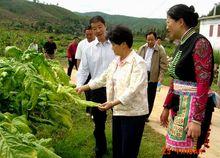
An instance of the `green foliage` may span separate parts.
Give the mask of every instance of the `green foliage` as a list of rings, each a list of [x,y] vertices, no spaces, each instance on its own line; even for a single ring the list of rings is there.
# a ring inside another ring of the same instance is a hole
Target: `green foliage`
[[[47,37],[52,36],[56,39],[54,40],[57,45],[57,50],[56,57],[61,58],[65,58],[66,56],[66,50],[69,44],[72,40],[72,35],[68,34],[62,34],[56,35],[52,33],[51,34],[40,32],[33,32],[17,30],[10,30],[2,28],[0,28],[0,56],[3,56],[5,51],[5,48],[12,45],[18,47],[23,50],[26,50],[32,41],[35,40],[39,47],[39,53],[43,53],[43,47],[46,41],[47,41]]]
[[[45,139],[37,140],[35,136],[30,133],[31,131],[29,127],[28,126],[28,122],[25,115],[19,116],[7,113],[3,114],[4,113],[0,113],[0,157],[3,158],[61,158],[50,150],[52,150],[51,145],[51,139]]]
[[[174,43],[167,41],[163,41],[162,44],[164,46],[167,56],[172,57],[176,47]]]
[[[144,35],[142,36],[138,35],[140,36],[137,35],[133,37],[135,38],[134,39],[133,46],[132,46],[134,50],[138,50],[140,47],[146,43],[146,40]]]
[[[79,130],[78,126],[83,127],[79,124],[84,124],[87,126],[84,122],[79,121],[80,118],[85,119],[85,115],[83,118],[81,115],[86,106],[95,106],[98,104],[91,102],[84,101],[84,96],[79,96],[75,91],[74,86],[70,85],[68,77],[64,71],[63,67],[60,66],[59,62],[55,61],[46,60],[42,54],[32,51],[22,51],[16,47],[7,47],[6,52],[7,58],[3,57],[0,58],[0,108],[2,112],[10,112],[11,114],[0,115],[0,121],[3,121],[4,126],[10,127],[10,134],[3,132],[1,135],[5,137],[0,140],[4,144],[8,143],[10,150],[15,150],[14,147],[17,149],[15,153],[6,153],[6,147],[3,147],[0,155],[3,158],[7,158],[7,154],[12,155],[11,158],[17,157],[20,158],[21,156],[29,158],[26,154],[28,155],[33,158],[54,158],[59,157],[49,150],[48,151],[49,146],[44,147],[40,143],[47,144],[45,141],[41,140],[37,141],[31,133],[29,125],[35,134],[40,135],[40,128],[44,125],[45,133],[40,136],[47,136],[51,137],[52,134],[59,129],[66,131],[68,136],[69,131],[74,131],[74,136],[77,137],[83,130]],[[81,139],[73,141],[77,147],[82,144],[82,141],[87,141],[83,136],[81,141]],[[15,142],[11,143],[5,142],[6,141],[12,142],[11,138],[18,143],[19,148],[16,146],[10,146]],[[28,142],[31,137],[31,143],[23,144],[23,138]],[[9,117],[13,125],[14,126],[9,126],[8,121]],[[26,135],[17,135],[17,130],[18,130]],[[21,117],[14,118],[14,114],[23,116]],[[86,134],[90,133],[85,127],[84,131]],[[1,132],[1,123],[0,125],[0,134]],[[73,124],[77,124],[76,128]],[[57,141],[55,137],[53,141]],[[59,138],[57,142],[61,141]],[[34,148],[31,147],[33,143]],[[50,129],[46,128],[50,126]],[[26,153],[22,153],[26,151]]]
[[[216,15],[220,15],[220,4],[216,6]],[[214,6],[213,9],[209,12],[207,16],[212,16],[214,11]]]
[[[220,65],[220,51],[215,50],[214,53],[214,63]]]

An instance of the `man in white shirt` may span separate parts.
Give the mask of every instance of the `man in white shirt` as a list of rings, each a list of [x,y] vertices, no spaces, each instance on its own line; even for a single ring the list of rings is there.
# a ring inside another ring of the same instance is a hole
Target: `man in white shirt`
[[[138,54],[144,58],[147,64],[148,80],[148,96],[149,114],[147,114],[146,122],[150,121],[147,119],[149,118],[153,108],[154,102],[156,95],[157,85],[161,83],[163,80],[164,74],[167,69],[167,65],[168,65],[166,54],[164,50],[156,42],[157,36],[156,32],[150,32],[146,34],[146,39],[147,43],[140,47],[138,51]]]
[[[95,40],[95,36],[93,30],[92,31],[91,26],[87,26],[84,30],[84,33],[86,38],[79,42],[76,52],[75,57],[76,60],[77,58],[77,66],[78,68],[82,57],[82,55],[83,51],[88,47],[91,42]]]
[[[105,20],[100,16],[96,16],[90,19],[90,24],[93,31],[97,39],[93,41],[89,47],[82,53],[82,56],[78,72],[77,73],[77,87],[82,86],[86,81],[90,73],[92,79],[93,79],[100,76],[108,67],[115,57],[110,41],[106,38],[106,31]],[[105,132],[105,126],[106,118],[107,116],[105,111],[100,111],[97,107],[93,107],[92,110],[93,120],[95,124],[94,135],[96,143],[95,152],[96,152],[96,156],[97,158],[101,158],[105,154],[107,150],[107,146]],[[98,103],[102,103],[106,102],[106,89],[105,87],[97,89],[91,91],[91,100]]]
[[[78,44],[75,56],[75,59],[77,59],[77,68],[79,68],[80,63],[82,56],[83,52],[90,46],[91,42],[95,40],[95,38],[96,38],[94,33],[91,27],[92,26],[88,26],[84,29],[84,33],[86,38],[79,42],[79,44]],[[86,100],[90,101],[91,99],[91,97],[90,90],[85,92]],[[86,107],[86,113],[91,114],[91,109],[90,107]],[[89,75],[85,83],[83,84],[87,84],[88,82],[91,78],[91,76]]]
[[[28,50],[30,50],[38,52],[38,43],[37,45],[36,40],[32,40],[34,41],[29,45]]]

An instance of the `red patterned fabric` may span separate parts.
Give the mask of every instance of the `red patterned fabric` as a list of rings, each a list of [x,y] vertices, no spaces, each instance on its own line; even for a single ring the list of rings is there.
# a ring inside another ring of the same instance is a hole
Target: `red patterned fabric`
[[[203,120],[205,111],[205,106],[207,102],[208,98],[208,94],[210,82],[212,65],[212,49],[209,43],[206,39],[202,38],[196,42],[193,55],[195,69],[195,73],[197,85],[197,98],[196,103],[195,101],[196,107],[195,112],[193,116],[193,119],[200,122]],[[170,88],[168,92],[168,94],[164,103],[164,107],[165,107],[169,109],[172,107],[170,107],[173,95],[173,81],[171,81]]]
[[[208,93],[210,86],[211,73],[212,65],[212,49],[209,43],[206,39],[202,38],[196,42],[193,55],[195,69],[195,73],[197,85],[197,96],[195,113],[194,114],[193,119],[200,122],[203,120],[205,112],[205,106],[207,102],[208,98]]]

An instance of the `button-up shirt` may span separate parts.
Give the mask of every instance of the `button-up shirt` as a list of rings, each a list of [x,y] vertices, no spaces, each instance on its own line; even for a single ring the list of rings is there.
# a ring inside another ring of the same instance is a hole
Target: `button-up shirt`
[[[85,39],[84,39],[81,41],[79,43],[77,47],[76,54],[75,55],[75,59],[80,59],[81,60],[83,52],[88,48],[92,41],[90,42],[89,43],[86,37]]]
[[[146,51],[145,60],[147,64],[147,71],[150,71],[151,69],[151,63],[152,57],[154,50],[154,48],[152,48],[148,47]]]
[[[104,70],[106,70],[115,57],[115,55],[112,49],[112,45],[111,45],[110,41],[106,41],[103,43],[102,43],[97,40],[96,40],[91,43],[91,44],[84,52],[82,55],[82,57],[81,61],[77,75],[77,87],[80,86],[82,86],[86,81],[89,74],[91,75],[91,79],[93,79],[100,76]]]

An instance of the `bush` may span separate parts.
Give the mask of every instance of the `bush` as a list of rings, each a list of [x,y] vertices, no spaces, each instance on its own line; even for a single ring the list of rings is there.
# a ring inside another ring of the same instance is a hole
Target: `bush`
[[[176,47],[175,44],[174,44],[171,42],[167,41],[163,41],[162,45],[164,46],[167,56],[172,57]]]
[[[214,50],[214,63],[220,65],[220,51],[218,50]]]

